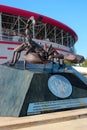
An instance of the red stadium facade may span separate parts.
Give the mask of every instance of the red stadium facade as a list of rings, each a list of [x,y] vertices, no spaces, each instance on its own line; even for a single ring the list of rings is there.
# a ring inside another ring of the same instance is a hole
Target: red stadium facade
[[[4,63],[11,59],[14,48],[18,45],[19,45],[24,42],[25,38],[25,26],[28,18],[32,16],[34,16],[36,23],[33,27],[32,24],[30,27],[33,38],[33,40],[39,44],[41,44],[44,48],[44,44],[47,49],[52,43],[52,45],[59,53],[66,55],[69,54],[74,54],[74,45],[78,39],[78,37],[76,33],[69,27],[62,23],[51,18],[44,16],[43,15],[28,11],[20,9],[19,9],[12,7],[1,5],[0,6],[0,64]],[[24,55],[24,52],[23,53]]]

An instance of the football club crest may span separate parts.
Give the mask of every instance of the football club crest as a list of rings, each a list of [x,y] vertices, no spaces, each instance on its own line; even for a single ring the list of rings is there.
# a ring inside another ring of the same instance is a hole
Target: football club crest
[[[72,92],[72,86],[68,79],[67,80],[64,76],[58,75],[54,75],[50,77],[48,81],[48,87],[52,94],[60,98],[66,98],[70,96]]]

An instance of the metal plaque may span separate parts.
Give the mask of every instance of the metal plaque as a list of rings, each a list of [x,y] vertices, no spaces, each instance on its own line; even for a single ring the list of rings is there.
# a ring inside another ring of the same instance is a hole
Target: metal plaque
[[[67,80],[64,76],[58,75],[54,75],[50,77],[48,81],[48,86],[49,90],[53,93],[52,94],[60,98],[66,98],[70,96],[72,92],[72,86],[68,79]]]
[[[68,109],[80,107],[82,107],[86,106],[87,108],[87,97],[83,98],[69,99],[60,100],[52,101],[40,102],[30,103],[28,107],[27,114],[27,115],[38,114],[42,113],[42,112],[60,110],[69,108]]]

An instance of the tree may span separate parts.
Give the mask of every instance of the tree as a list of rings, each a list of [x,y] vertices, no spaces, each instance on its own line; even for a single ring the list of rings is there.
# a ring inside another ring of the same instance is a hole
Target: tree
[[[82,63],[82,67],[87,67],[87,59],[84,59],[86,60]]]

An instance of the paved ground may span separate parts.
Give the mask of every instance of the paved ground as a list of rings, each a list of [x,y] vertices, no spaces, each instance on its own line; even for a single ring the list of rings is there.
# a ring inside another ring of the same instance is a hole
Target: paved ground
[[[30,127],[30,130],[43,130],[47,129],[54,130],[87,130],[87,108],[83,108],[85,109],[70,110],[68,111],[58,112],[52,113],[39,115],[24,117],[0,117],[0,130],[29,130]]]

